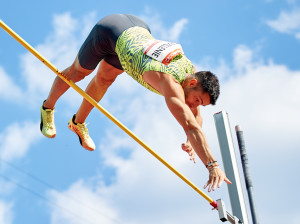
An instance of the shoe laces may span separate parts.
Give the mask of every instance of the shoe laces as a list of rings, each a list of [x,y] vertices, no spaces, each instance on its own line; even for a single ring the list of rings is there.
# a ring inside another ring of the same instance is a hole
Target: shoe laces
[[[45,110],[45,111],[47,115],[44,117],[45,121],[45,126],[49,128],[53,128],[54,121],[53,117],[54,119],[54,110],[48,109]]]
[[[83,123],[77,123],[77,127],[81,130],[80,131],[82,134],[84,138],[85,139],[89,139],[90,138],[89,135],[87,127],[87,124]]]

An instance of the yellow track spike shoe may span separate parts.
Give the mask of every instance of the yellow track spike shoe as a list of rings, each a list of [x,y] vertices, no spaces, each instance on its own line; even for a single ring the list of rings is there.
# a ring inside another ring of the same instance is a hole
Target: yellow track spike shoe
[[[56,130],[54,120],[54,110],[45,108],[44,109],[43,104],[40,109],[41,117],[40,125],[40,129],[43,135],[49,138],[54,138],[56,135]]]
[[[85,123],[75,123],[75,114],[70,120],[68,123],[68,128],[76,134],[77,134],[78,137],[81,145],[86,149],[90,151],[94,151],[95,149],[95,145],[93,141],[90,137],[88,131],[88,130]]]

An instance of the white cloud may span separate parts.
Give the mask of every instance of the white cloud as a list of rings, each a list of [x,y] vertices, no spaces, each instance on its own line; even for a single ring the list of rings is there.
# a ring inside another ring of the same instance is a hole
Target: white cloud
[[[43,43],[33,47],[54,66],[61,71],[72,64],[76,56],[81,44],[94,24],[96,13],[91,13],[83,17],[82,20],[77,20],[72,17],[70,13],[63,13],[65,14],[54,15],[53,20],[53,29]],[[21,79],[23,84],[21,86],[11,79],[9,75],[5,73],[4,69],[0,66],[0,77],[1,81],[0,86],[0,92],[1,98],[13,100],[19,102],[33,104],[40,103],[40,97],[43,96],[46,98],[51,87],[53,81],[56,76],[49,68],[29,52],[21,55]],[[82,99],[79,95],[73,92],[67,94],[64,98],[71,106],[75,100]],[[79,83],[80,86],[86,86],[90,78]],[[30,43],[30,39],[26,41]]]
[[[42,136],[39,132],[39,124],[37,123],[29,122],[25,122],[21,124],[19,123],[14,123],[7,127],[6,128],[1,134],[0,132],[0,142],[1,142],[0,146],[1,150],[0,155],[1,158],[7,161],[11,161],[11,160],[20,158],[24,156],[32,145],[32,144],[37,142],[41,137]]]
[[[161,16],[153,11],[152,9],[148,8],[146,8],[145,13],[144,15],[138,16],[142,19],[147,23],[154,37],[158,39],[166,40],[176,42],[180,41],[179,40],[180,35],[185,27],[188,23],[188,19],[184,18],[181,19],[175,22],[170,28],[166,28],[163,23]]]
[[[12,209],[13,205],[12,203],[8,203],[3,201],[0,201],[0,223],[10,224],[13,223],[13,216]]]
[[[298,0],[287,0],[287,3],[292,5],[298,2],[296,1]]]
[[[266,21],[267,25],[279,32],[284,33],[290,34],[294,35],[297,39],[300,39],[300,10],[298,7],[290,12],[282,11],[277,19],[273,20],[270,20]]]
[[[70,13],[66,13],[53,16],[53,29],[43,43],[33,47],[45,58],[58,69],[61,71],[72,64],[76,56],[80,46],[88,34],[88,30],[90,30],[94,24],[95,17],[96,13],[92,13],[85,16],[81,20],[77,20],[72,17]],[[0,77],[1,81],[0,86],[0,92],[1,98],[13,100],[24,103],[36,104],[36,103],[40,104],[41,96],[44,96],[43,99],[47,97],[54,79],[57,76],[44,64],[29,52],[21,55],[21,79],[24,80],[22,87],[10,78],[9,74],[5,73],[4,69],[0,66]],[[73,93],[68,93],[62,98],[72,105],[75,100],[80,100],[81,98],[77,93],[71,92]],[[90,78],[79,83],[80,86],[86,86]],[[30,43],[30,39],[26,41]]]
[[[53,26],[55,29],[55,40],[61,40],[64,42],[70,38],[73,38],[71,34],[75,31],[77,26],[79,25],[77,21],[71,17],[70,13],[65,13],[63,14],[55,14],[53,20]],[[57,38],[58,37],[60,38]]]
[[[68,223],[72,224],[101,223],[106,224],[115,223],[117,213],[110,207],[109,202],[105,202],[105,197],[100,196],[106,192],[94,192],[94,187],[87,186],[83,181],[78,181],[77,183],[73,184],[67,192],[63,192],[59,193],[55,191],[51,191],[47,194],[55,201],[55,206],[52,207],[52,212],[51,223],[54,224],[63,223],[68,224]]]
[[[184,18],[181,19],[174,24],[173,27],[171,27],[167,34],[169,36],[164,36],[163,39],[171,38],[171,40],[176,42],[178,41],[181,34],[186,25],[187,23],[188,25],[188,19]]]
[[[270,141],[273,146],[282,144],[280,138],[276,139],[272,139],[271,133],[285,138],[294,147],[299,141],[296,133],[299,133],[300,121],[292,117],[296,118],[300,111],[300,99],[296,96],[300,96],[300,90],[297,86],[297,83],[300,83],[300,71],[292,71],[283,65],[276,65],[271,60],[267,63],[260,61],[253,61],[250,49],[244,46],[241,46],[235,50],[235,66],[232,72],[238,75],[223,83],[222,94],[220,98],[220,105],[231,110],[234,115],[240,119],[245,116],[248,116],[244,123],[254,132],[258,133],[258,126],[260,131],[255,137],[266,135],[266,140]],[[247,62],[245,64],[245,55],[248,55]],[[281,130],[290,130],[281,134]],[[284,150],[282,147],[277,150]]]
[[[80,27],[86,27],[85,24],[81,24],[80,20],[76,20],[68,13],[58,15],[54,15],[53,24],[53,30],[44,42],[35,47],[38,52],[57,68],[61,71],[72,64],[76,56],[79,49],[79,46],[83,40],[82,39]],[[31,101],[36,102],[38,99],[40,104],[40,96],[43,95],[46,99],[48,92],[49,92],[53,81],[56,76],[53,72],[37,59],[29,53],[23,55],[21,61],[23,71],[22,75],[27,85],[27,92]],[[79,31],[80,35],[74,35],[78,33]],[[68,100],[68,97],[63,98]]]
[[[0,97],[6,100],[15,101],[20,101],[22,98],[22,91],[14,82],[1,66],[0,67],[0,81],[1,79],[0,86]]]

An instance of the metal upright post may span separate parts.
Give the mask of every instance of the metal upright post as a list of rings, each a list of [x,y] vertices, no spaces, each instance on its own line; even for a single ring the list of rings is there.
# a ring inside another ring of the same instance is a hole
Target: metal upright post
[[[252,180],[250,175],[250,171],[248,165],[248,158],[245,146],[245,142],[244,140],[242,128],[238,125],[234,128],[236,129],[236,133],[239,146],[240,154],[243,168],[245,181],[248,194],[249,201],[251,213],[253,224],[257,224],[259,223],[258,221],[255,204],[254,200],[254,196]]]
[[[224,167],[225,172],[227,176],[232,183],[228,185],[228,189],[230,198],[232,211],[233,215],[241,219],[244,224],[248,224],[248,218],[242,188],[241,182],[239,174],[238,167],[233,144],[229,121],[227,113],[224,111],[215,114],[214,116],[220,148]]]

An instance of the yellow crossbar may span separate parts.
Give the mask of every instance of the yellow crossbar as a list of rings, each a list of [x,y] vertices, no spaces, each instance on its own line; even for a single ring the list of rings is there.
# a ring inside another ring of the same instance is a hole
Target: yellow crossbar
[[[58,69],[39,53],[23,39],[8,26],[0,19],[0,24],[1,28],[2,28],[22,45],[42,62],[55,73],[64,81],[75,90],[89,102],[106,116],[118,126],[132,138],[150,153],[174,173],[191,187],[198,193],[208,201],[213,207],[217,208],[216,202],[201,190],[194,184],[173,167],[154,151],[146,144],[141,140],[131,131],[124,125],[113,116],[105,109],[86,93],[74,83],[66,78]]]

